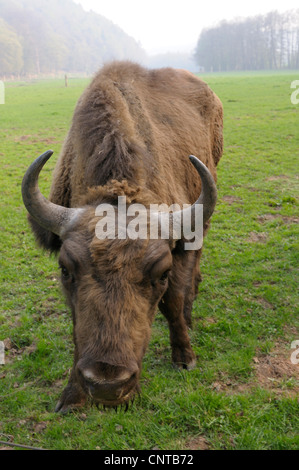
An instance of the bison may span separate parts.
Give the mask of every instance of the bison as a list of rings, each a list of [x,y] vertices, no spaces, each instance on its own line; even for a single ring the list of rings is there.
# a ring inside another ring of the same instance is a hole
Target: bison
[[[197,360],[190,344],[188,329],[191,325],[191,311],[201,277],[199,267],[201,249],[186,250],[183,237],[176,236],[151,238],[98,238],[95,233],[97,223],[102,218],[96,215],[96,208],[102,204],[110,204],[117,209],[118,198],[125,196],[127,205],[140,204],[147,208],[152,204],[191,204],[191,219],[196,205],[202,205],[204,231],[205,235],[216,203],[216,168],[222,154],[223,142],[223,112],[221,102],[205,83],[187,71],[168,68],[150,71],[132,62],[113,62],[104,66],[95,76],[77,103],[71,126],[55,169],[49,199],[43,196],[38,187],[38,175],[53,151],[48,151],[35,160],[25,174],[22,186],[22,195],[37,242],[43,248],[58,254],[62,285],[73,317],[74,362],[69,381],[56,407],[56,411],[64,413],[85,403],[86,399],[109,406],[128,405],[140,388],[139,384],[143,357],[150,339],[151,326],[158,308],[168,320],[173,363],[178,367],[192,370]],[[167,216],[171,225],[177,212],[170,212]]]

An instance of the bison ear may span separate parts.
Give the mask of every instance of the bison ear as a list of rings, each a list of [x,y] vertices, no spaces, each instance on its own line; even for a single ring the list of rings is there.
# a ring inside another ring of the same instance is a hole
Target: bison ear
[[[32,216],[28,215],[28,220],[34,234],[36,241],[40,247],[53,253],[57,253],[61,248],[62,242],[59,236],[47,230],[42,227],[34,220]]]

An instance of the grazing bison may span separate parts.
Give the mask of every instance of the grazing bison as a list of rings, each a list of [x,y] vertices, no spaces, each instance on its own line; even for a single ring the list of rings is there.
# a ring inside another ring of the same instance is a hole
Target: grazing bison
[[[74,330],[74,364],[69,381],[56,407],[56,411],[65,412],[84,403],[87,397],[98,403],[110,406],[128,404],[138,390],[142,359],[149,342],[151,327],[157,308],[165,315],[169,325],[173,364],[190,370],[195,364],[195,355],[191,348],[188,332],[191,322],[191,311],[200,280],[199,263],[201,249],[185,250],[183,237],[170,236],[168,240],[159,235],[157,239],[120,237],[102,239],[96,236],[96,226],[101,219],[96,210],[100,204],[109,204],[117,210],[118,198],[126,196],[126,205],[141,204],[147,208],[152,204],[191,204],[192,228],[196,205],[202,204],[204,233],[216,203],[216,166],[222,155],[222,104],[205,83],[186,71],[170,69],[148,70],[130,62],[116,62],[103,67],[80,98],[74,113],[72,124],[55,170],[49,199],[44,198],[38,188],[38,176],[45,163],[52,154],[51,150],[42,155],[29,167],[23,181],[22,190],[23,198],[36,239],[43,248],[59,253],[62,286],[72,311]],[[171,225],[179,212],[169,212],[167,216]],[[192,153],[200,158],[193,157],[187,158]]]

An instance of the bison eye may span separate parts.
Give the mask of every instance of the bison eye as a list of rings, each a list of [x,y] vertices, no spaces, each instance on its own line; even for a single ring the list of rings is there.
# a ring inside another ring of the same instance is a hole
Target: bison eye
[[[65,266],[61,265],[60,267],[62,275],[62,278],[65,280],[67,280],[70,276],[69,272]]]
[[[165,286],[167,281],[170,270],[168,270],[164,272],[159,278],[155,280],[151,280],[151,284],[153,287],[157,287],[160,283],[160,286]]]
[[[165,283],[168,278],[169,272],[169,270],[168,270],[164,272],[160,278],[160,282]]]

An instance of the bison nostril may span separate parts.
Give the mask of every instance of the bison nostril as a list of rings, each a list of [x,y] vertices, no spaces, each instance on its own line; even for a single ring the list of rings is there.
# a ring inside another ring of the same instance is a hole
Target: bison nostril
[[[124,371],[117,376],[113,378],[105,377],[99,374],[99,375],[94,373],[91,369],[85,369],[87,370],[80,371],[85,381],[94,385],[96,384],[100,385],[105,384],[118,384],[120,385],[127,382],[134,377],[136,377],[136,373],[132,373],[128,371]]]
[[[130,394],[136,389],[138,380],[138,371],[137,366],[134,370],[116,366],[102,367],[98,365],[102,363],[90,364],[84,368],[81,361],[78,361],[77,368],[78,376],[82,386],[89,395],[96,400],[101,401],[106,403],[112,401],[121,403]]]
[[[89,369],[84,370],[83,368],[82,372],[80,369],[80,371],[84,379],[88,382],[94,383],[98,382],[97,378],[93,371]]]

